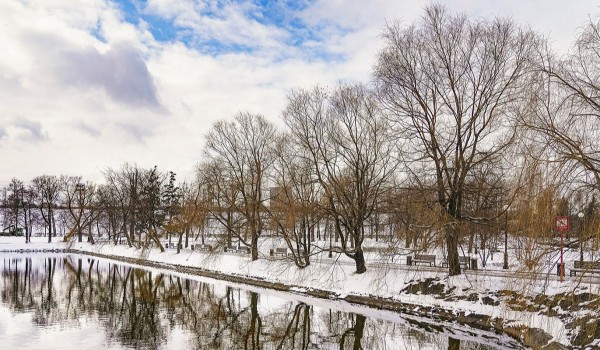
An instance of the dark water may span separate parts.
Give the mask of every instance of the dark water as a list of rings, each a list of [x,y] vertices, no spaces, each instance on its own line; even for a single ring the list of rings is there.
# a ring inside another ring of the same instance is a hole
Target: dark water
[[[452,327],[405,318],[398,314],[360,308],[343,303],[306,298],[295,295],[243,287],[233,287],[223,282],[196,278],[190,279],[163,271],[135,268],[106,260],[70,255],[14,255],[0,255],[2,270],[0,282],[0,349],[271,349],[476,349],[519,348],[510,338],[456,326]]]

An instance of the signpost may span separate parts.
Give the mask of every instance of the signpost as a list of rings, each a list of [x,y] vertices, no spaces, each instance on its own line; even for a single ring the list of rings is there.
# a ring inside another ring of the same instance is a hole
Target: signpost
[[[556,230],[560,232],[560,260],[559,271],[560,281],[563,282],[565,272],[563,256],[564,240],[564,232],[569,230],[570,226],[569,216],[556,216],[554,222],[554,226]]]

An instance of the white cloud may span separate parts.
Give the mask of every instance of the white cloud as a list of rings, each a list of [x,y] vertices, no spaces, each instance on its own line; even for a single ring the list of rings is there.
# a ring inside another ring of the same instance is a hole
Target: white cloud
[[[257,6],[249,3],[224,2],[219,4],[215,2],[187,1],[180,1],[175,4],[162,0],[149,0],[144,10],[145,13],[162,17],[173,22],[176,27],[189,29],[191,38],[192,44],[199,47],[205,46],[207,41],[215,41],[222,45],[236,45],[244,47],[267,49],[283,49],[282,42],[289,38],[289,34],[283,29],[270,25],[265,25],[250,17],[249,14],[255,14]]]
[[[293,20],[303,20],[306,28],[278,27],[263,19],[254,3],[238,4],[225,1],[216,8],[214,2],[183,0],[179,1],[151,0],[140,11],[172,21],[182,30],[180,37],[191,38],[191,46],[178,41],[158,42],[152,36],[150,24],[144,20],[127,22],[120,6],[104,0],[84,0],[74,6],[70,0],[27,2],[8,0],[0,2],[0,153],[4,169],[9,169],[0,180],[0,185],[14,176],[27,180],[44,173],[81,175],[92,180],[100,180],[102,169],[118,166],[127,161],[150,167],[157,164],[162,170],[172,170],[181,175],[190,174],[201,155],[204,134],[215,120],[231,117],[240,111],[260,113],[276,121],[285,104],[286,95],[293,87],[309,87],[315,84],[332,85],[339,81],[367,81],[381,42],[379,36],[386,20],[402,19],[404,23],[410,23],[419,18],[427,1],[403,1],[317,0],[300,12],[281,14],[284,25]],[[465,11],[472,16],[510,15],[518,22],[550,35],[560,47],[567,47],[574,37],[576,29],[599,10],[593,1],[564,2],[560,1],[468,1],[452,0],[444,3],[454,11]],[[248,50],[210,55],[212,42],[252,48]],[[292,36],[298,33],[309,34],[297,44]]]
[[[54,58],[55,64],[53,71],[62,84],[78,89],[98,88],[103,90],[112,100],[132,107],[145,108],[154,111],[160,111],[162,107],[159,102],[153,78],[149,73],[142,55],[132,45],[125,43],[115,43],[103,54],[92,48],[86,50],[72,51],[63,51],[58,53],[58,57]]]

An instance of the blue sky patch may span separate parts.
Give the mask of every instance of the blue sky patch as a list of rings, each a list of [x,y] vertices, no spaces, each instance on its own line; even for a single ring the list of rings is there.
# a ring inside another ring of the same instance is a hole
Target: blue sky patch
[[[247,20],[260,24],[268,28],[273,28],[287,32],[290,36],[280,39],[283,46],[301,48],[306,55],[308,60],[322,60],[326,61],[342,59],[337,55],[331,55],[323,46],[314,44],[323,42],[322,28],[311,28],[304,23],[298,15],[302,11],[314,3],[314,0],[302,0],[298,1],[290,0],[272,1],[268,0],[234,1],[229,2],[225,1],[207,2],[200,13],[203,17],[227,21],[225,8],[234,5]],[[191,48],[203,53],[215,56],[232,53],[248,53],[257,52],[263,49],[258,42],[227,42],[213,36],[209,32],[203,33],[194,32],[195,29],[176,24],[174,18],[166,18],[146,11],[147,1],[141,0],[113,0],[121,11],[124,19],[128,22],[137,26],[142,21],[146,23],[149,30],[157,41],[166,42],[180,42]],[[286,57],[289,53],[285,50],[277,54],[279,60]],[[312,44],[307,46],[307,42]]]

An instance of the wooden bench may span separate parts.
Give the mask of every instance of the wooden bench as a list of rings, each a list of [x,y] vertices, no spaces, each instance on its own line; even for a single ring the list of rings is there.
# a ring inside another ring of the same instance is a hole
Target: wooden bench
[[[281,256],[287,256],[288,254],[288,249],[286,248],[275,248],[273,255],[276,256],[280,255]]]
[[[237,246],[226,246],[225,248],[224,246],[224,251],[227,252],[238,253],[238,249]]]
[[[198,249],[198,250],[203,251],[211,252],[213,249],[212,245],[206,244],[202,245],[200,245]]]
[[[437,266],[436,265],[435,262],[436,256],[434,255],[427,255],[421,254],[419,255],[415,255],[411,260],[411,265],[420,264],[418,263],[428,264],[433,267]]]
[[[570,276],[576,276],[577,272],[588,273],[600,273],[600,261],[574,261],[574,268],[570,269]]]
[[[470,258],[465,256],[459,256],[459,264],[462,269],[471,269]],[[448,262],[447,260],[443,262],[442,263],[442,267],[448,267]]]
[[[164,248],[166,249],[170,248],[172,249],[176,249],[177,247],[177,243],[165,243]],[[179,247],[181,249],[183,249],[183,244],[180,244]]]
[[[227,246],[229,247],[225,247],[224,250],[225,252],[229,252],[243,254],[250,253],[250,248],[248,247],[241,247],[239,248],[235,246]]]
[[[191,250],[193,250],[197,249],[198,251],[202,251],[211,252],[213,249],[212,245],[204,244],[191,244],[190,246]]]

